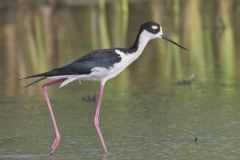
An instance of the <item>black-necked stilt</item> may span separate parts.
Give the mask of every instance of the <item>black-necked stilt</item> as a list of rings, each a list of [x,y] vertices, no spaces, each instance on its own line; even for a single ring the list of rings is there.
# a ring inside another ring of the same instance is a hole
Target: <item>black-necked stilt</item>
[[[163,33],[162,27],[158,24],[154,22],[146,22],[140,26],[140,27],[135,43],[129,48],[121,48],[101,49],[93,51],[71,63],[65,66],[43,73],[26,77],[27,78],[41,77],[38,80],[26,86],[29,86],[33,84],[42,80],[47,79],[51,80],[51,81],[42,85],[43,93],[52,121],[55,133],[55,138],[51,148],[51,152],[54,152],[58,145],[60,141],[60,136],[55,118],[52,109],[47,92],[48,87],[56,84],[61,83],[60,88],[75,80],[83,80],[96,81],[100,82],[100,88],[94,122],[101,144],[105,152],[108,152],[102,135],[99,126],[99,116],[102,99],[104,90],[104,86],[107,81],[117,75],[133,62],[140,56],[148,42],[153,39],[157,38],[161,38],[170,42],[178,46],[183,49],[187,50],[187,49],[166,37]]]

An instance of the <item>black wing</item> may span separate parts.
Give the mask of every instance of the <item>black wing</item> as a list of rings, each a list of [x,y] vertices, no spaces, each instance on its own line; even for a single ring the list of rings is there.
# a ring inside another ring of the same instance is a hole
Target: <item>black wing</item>
[[[65,66],[58,68],[52,70],[48,72],[42,73],[39,74],[26,77],[26,78],[41,77],[48,77],[66,75],[76,75],[87,74],[91,73],[92,68],[97,67],[103,67],[108,68],[121,61],[121,59],[120,55],[115,52],[115,49],[102,49],[98,50],[95,50],[71,63]]]

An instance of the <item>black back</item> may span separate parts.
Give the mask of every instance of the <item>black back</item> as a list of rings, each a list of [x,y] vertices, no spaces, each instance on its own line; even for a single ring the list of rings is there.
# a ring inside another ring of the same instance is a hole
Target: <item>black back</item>
[[[76,75],[87,74],[91,73],[92,68],[97,67],[103,67],[108,68],[112,67],[115,63],[117,63],[121,61],[121,57],[114,51],[116,49],[101,49],[99,50],[95,50],[71,63],[65,66],[51,70],[51,71],[27,77],[25,78],[40,77],[49,77],[65,75]]]

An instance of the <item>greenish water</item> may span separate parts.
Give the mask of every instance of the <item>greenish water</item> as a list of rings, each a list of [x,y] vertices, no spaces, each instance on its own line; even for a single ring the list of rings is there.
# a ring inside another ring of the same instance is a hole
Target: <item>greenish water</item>
[[[53,138],[53,131],[52,127],[45,103],[39,91],[34,87],[30,89],[32,93],[30,96],[26,96],[22,93],[18,93],[16,97],[9,97],[5,95],[1,95],[1,101],[0,124],[1,128],[0,137],[0,159],[217,159],[237,159],[240,155],[240,110],[239,106],[240,84],[224,84],[221,82],[214,82],[208,81],[201,83],[196,80],[191,87],[180,87],[175,85],[171,82],[167,85],[159,83],[149,83],[143,79],[146,85],[138,86],[133,80],[129,82],[129,88],[119,90],[113,87],[117,81],[112,80],[107,85],[100,117],[100,123],[109,152],[104,158],[104,156],[97,137],[93,123],[93,118],[95,110],[95,103],[91,102],[81,101],[82,96],[97,94],[97,85],[90,83],[83,83],[80,87],[77,83],[60,90],[55,88],[50,90],[50,95],[62,137],[60,145],[54,155],[48,155]],[[197,143],[193,140],[198,137]]]
[[[82,159],[89,160],[160,159],[185,159],[189,160],[208,159],[214,160],[225,159],[234,160],[240,158],[240,76],[239,19],[240,2],[236,0],[223,0],[212,2],[192,0],[184,1],[153,1],[132,2],[127,6],[122,3],[123,10],[119,11],[116,7],[119,3],[108,3],[106,8],[98,11],[96,4],[86,4],[78,6],[63,4],[54,8],[54,14],[47,16],[43,16],[46,10],[37,8],[35,3],[31,10],[26,10],[24,1],[18,8],[0,8],[1,14],[0,29],[0,59],[0,160],[37,160],[41,159],[60,160]],[[109,153],[103,154],[93,122],[96,106],[95,102],[84,101],[82,97],[95,96],[98,92],[98,84],[93,82],[72,83],[61,89],[55,87],[49,88],[49,95],[61,134],[61,141],[59,147],[53,155],[49,154],[53,138],[53,129],[44,99],[41,92],[41,84],[23,88],[30,81],[18,81],[19,77],[48,70],[54,67],[63,65],[91,50],[109,45],[121,47],[133,42],[140,23],[150,20],[154,20],[161,23],[168,36],[191,50],[186,54],[161,40],[155,40],[149,44],[140,58],[125,71],[115,78],[107,82],[100,117],[100,125]],[[193,74],[197,75],[191,85],[179,86],[174,83],[188,78]],[[100,11],[103,18],[106,10],[106,19],[98,17]],[[95,22],[98,18],[103,20],[99,24]],[[109,33],[105,33],[107,25]],[[40,19],[47,24],[41,24]],[[27,20],[30,15],[31,23]],[[121,20],[121,25],[117,20]]]

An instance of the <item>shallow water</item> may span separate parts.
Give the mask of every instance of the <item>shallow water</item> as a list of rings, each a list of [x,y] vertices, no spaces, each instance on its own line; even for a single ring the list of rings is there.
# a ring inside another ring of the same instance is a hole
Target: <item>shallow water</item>
[[[80,86],[77,84],[73,84],[60,90],[56,88],[50,90],[50,95],[62,137],[58,150],[52,155],[48,154],[53,137],[53,131],[44,101],[39,90],[35,87],[31,88],[33,94],[26,97],[23,93],[19,94],[15,97],[8,97],[1,94],[1,101],[0,124],[1,128],[0,137],[0,159],[113,159],[237,159],[240,155],[240,146],[239,142],[240,138],[240,110],[239,106],[240,84],[225,84],[205,81],[205,83],[194,81],[191,87],[182,87],[172,84],[165,86],[154,83],[143,86],[137,86],[132,80],[129,87],[119,91],[111,86],[117,82],[113,80],[107,84],[102,109],[100,116],[100,123],[109,153],[104,156],[96,135],[93,123],[93,118],[95,110],[95,102],[82,101],[81,96],[96,95],[97,85],[92,83],[84,83]]]
[[[60,160],[73,160],[77,159],[94,160],[161,159],[185,159],[189,160],[204,159],[218,160],[222,159],[235,160],[240,158],[240,79],[239,68],[240,64],[239,47],[239,28],[240,24],[236,17],[236,13],[239,13],[239,1],[219,1],[209,4],[204,1],[188,0],[190,1],[179,1],[180,7],[172,9],[170,1],[147,1],[131,2],[129,6],[129,23],[126,43],[131,42],[135,39],[136,30],[142,22],[150,19],[161,22],[165,28],[166,34],[191,50],[186,54],[181,54],[179,49],[157,39],[148,45],[143,54],[137,61],[117,77],[107,82],[100,117],[100,125],[109,152],[104,154],[100,145],[93,123],[93,118],[97,102],[85,100],[89,97],[96,97],[98,93],[98,83],[92,82],[72,83],[61,89],[55,87],[49,88],[49,95],[58,124],[61,135],[61,141],[59,147],[53,155],[49,154],[54,134],[47,108],[41,92],[41,85],[37,84],[27,88],[22,87],[30,81],[17,81],[19,77],[61,66],[93,49],[102,48],[99,38],[97,46],[90,35],[89,26],[89,20],[84,18],[88,15],[94,19],[93,13],[95,6],[90,5],[76,6],[68,6],[56,8],[53,17],[54,41],[52,45],[56,50],[49,63],[45,62],[39,51],[37,55],[38,67],[35,71],[28,46],[29,33],[20,22],[26,15],[20,9],[1,10],[7,18],[0,22],[0,40],[5,40],[0,45],[1,50],[0,59],[0,121],[0,160],[37,160],[41,159]],[[112,4],[108,4],[107,11],[109,34],[111,46],[125,46],[118,38],[119,33],[115,32],[120,30],[114,20]],[[181,80],[186,80],[193,74],[197,75],[190,85],[176,85],[175,83]],[[40,44],[36,43],[36,48],[41,50]],[[224,12],[230,8],[232,12]],[[26,39],[21,34],[28,35]],[[96,37],[102,35],[97,32]],[[215,7],[220,10],[215,12]],[[11,19],[15,15],[16,20]],[[35,24],[38,20],[33,20]]]

